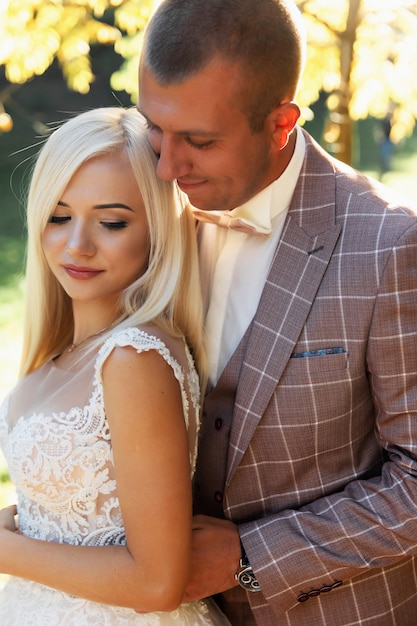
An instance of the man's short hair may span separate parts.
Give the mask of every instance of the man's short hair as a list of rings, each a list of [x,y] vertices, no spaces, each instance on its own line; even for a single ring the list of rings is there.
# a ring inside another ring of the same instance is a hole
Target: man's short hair
[[[267,115],[284,100],[292,100],[295,95],[303,65],[304,53],[304,31],[300,14],[293,0],[164,0],[149,21],[146,31],[142,61],[159,83],[168,85],[179,83],[201,70],[213,59],[219,56],[235,65],[242,77],[241,81],[240,106],[247,117],[252,130],[256,132],[262,129]]]

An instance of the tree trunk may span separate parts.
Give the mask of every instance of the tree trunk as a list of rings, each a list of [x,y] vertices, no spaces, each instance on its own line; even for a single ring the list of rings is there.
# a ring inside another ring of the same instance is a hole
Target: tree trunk
[[[330,139],[329,146],[329,150],[339,159],[348,164],[352,164],[353,146],[353,135],[354,123],[350,116],[351,89],[350,84],[350,80],[354,51],[354,46],[356,38],[356,32],[360,19],[360,10],[362,0],[347,0],[349,4],[349,8],[345,32],[340,34],[340,82],[338,90],[333,96],[335,104],[329,114],[329,119],[325,134]],[[334,95],[337,96],[335,100]]]

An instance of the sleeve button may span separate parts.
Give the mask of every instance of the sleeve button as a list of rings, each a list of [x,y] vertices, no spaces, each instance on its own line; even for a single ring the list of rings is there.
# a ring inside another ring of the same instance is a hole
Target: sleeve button
[[[305,593],[303,593],[298,596],[297,601],[301,603],[307,601],[309,599],[309,595]]]

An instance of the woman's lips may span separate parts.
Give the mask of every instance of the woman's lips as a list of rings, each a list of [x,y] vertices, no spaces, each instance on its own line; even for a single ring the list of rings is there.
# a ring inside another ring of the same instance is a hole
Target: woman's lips
[[[91,268],[79,266],[73,266],[65,265],[63,267],[67,274],[71,277],[75,279],[82,280],[87,280],[95,277],[99,275],[104,270],[98,270]]]

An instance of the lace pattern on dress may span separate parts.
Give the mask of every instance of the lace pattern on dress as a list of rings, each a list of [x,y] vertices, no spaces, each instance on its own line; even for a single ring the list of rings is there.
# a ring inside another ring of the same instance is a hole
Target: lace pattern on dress
[[[106,605],[85,600],[23,579],[12,578],[6,587],[6,592],[0,595],[0,622],[2,626],[43,626],[47,623],[51,626],[167,626],[219,626],[229,624],[224,617],[220,615],[211,601],[199,601],[182,604],[176,611],[137,614],[131,609]]]
[[[46,414],[37,413],[19,418],[9,434],[5,432],[5,419],[0,420],[0,430],[3,440],[4,453],[8,462],[10,474],[18,492],[19,526],[24,534],[35,538],[63,543],[90,545],[125,544],[124,528],[117,495],[109,429],[104,409],[102,379],[101,372],[104,363],[115,346],[133,346],[138,352],[156,349],[171,367],[180,386],[186,423],[189,423],[190,401],[193,408],[193,419],[198,416],[198,379],[193,366],[185,374],[162,340],[136,328],[130,328],[120,331],[109,337],[101,347],[95,359],[93,385],[89,401],[84,407],[74,407],[67,412]],[[191,468],[195,467],[196,447],[190,452]],[[188,396],[186,388],[192,390]]]

